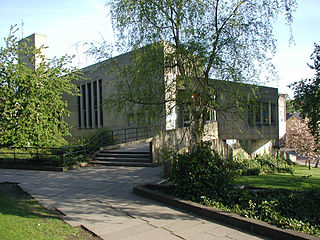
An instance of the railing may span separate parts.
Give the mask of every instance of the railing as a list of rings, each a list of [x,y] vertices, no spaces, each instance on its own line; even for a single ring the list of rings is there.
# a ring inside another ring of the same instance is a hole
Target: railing
[[[10,165],[11,164],[15,164],[27,166],[31,165],[38,166],[58,166],[60,167],[70,165],[74,163],[84,161],[98,151],[100,147],[133,141],[142,139],[152,137],[159,128],[159,126],[149,126],[147,127],[135,127],[123,129],[105,130],[98,133],[89,140],[86,144],[74,146],[69,146],[58,148],[25,147],[0,147],[0,164]]]

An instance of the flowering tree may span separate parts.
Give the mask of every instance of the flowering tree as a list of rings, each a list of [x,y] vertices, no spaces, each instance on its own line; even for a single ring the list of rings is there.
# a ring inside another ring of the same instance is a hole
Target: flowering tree
[[[316,160],[316,167],[318,166],[320,154],[318,150],[320,146],[319,142],[316,139],[314,135],[312,135],[310,130],[308,126],[308,118],[304,122],[296,117],[292,117],[292,118],[288,120],[287,124],[286,147],[295,150],[296,153],[303,157],[307,159],[309,166],[310,170],[310,164],[311,160]]]

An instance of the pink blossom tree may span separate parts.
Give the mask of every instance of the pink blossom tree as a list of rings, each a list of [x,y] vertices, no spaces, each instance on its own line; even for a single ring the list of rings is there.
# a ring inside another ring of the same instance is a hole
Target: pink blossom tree
[[[303,121],[297,118],[293,118],[288,120],[287,124],[286,147],[293,150],[302,157],[306,158],[306,164],[308,160],[309,169],[311,168],[310,165],[311,159],[316,161],[315,167],[317,167],[319,162],[320,153],[319,151],[320,147],[320,143],[316,139],[314,135],[312,135],[310,130],[308,126],[308,118]]]

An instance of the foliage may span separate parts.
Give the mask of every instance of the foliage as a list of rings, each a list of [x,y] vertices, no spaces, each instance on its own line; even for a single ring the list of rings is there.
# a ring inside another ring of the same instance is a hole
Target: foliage
[[[209,196],[214,196],[219,198],[223,198],[230,188],[233,183],[235,175],[227,160],[223,160],[217,153],[212,151],[208,145],[203,144],[202,146],[198,146],[195,150],[189,153],[177,154],[173,157],[173,162],[171,180],[176,186],[175,190],[177,194],[192,200],[199,200],[201,196],[205,193]]]
[[[309,169],[311,160],[319,160],[320,155],[319,150],[320,146],[320,142],[315,139],[317,138],[313,135],[308,126],[309,122],[309,118],[304,121],[301,119],[295,117],[291,117],[287,122],[286,144],[286,148],[292,149],[300,156],[308,159],[309,163]]]
[[[234,159],[235,163],[234,165],[236,168],[237,172],[241,175],[258,175],[261,173],[268,174],[278,172],[287,172],[292,173],[291,171],[290,162],[281,157],[277,157],[271,154],[266,154],[266,153],[262,155],[258,155],[253,158],[248,158],[240,154],[235,157]]]
[[[314,44],[315,46],[314,51],[309,59],[313,60],[313,65],[308,65],[311,69],[315,70],[315,77],[310,79],[304,79],[298,82],[291,84],[290,86],[294,91],[294,101],[295,105],[301,109],[301,114],[303,118],[308,118],[307,124],[310,130],[311,134],[315,137],[318,143],[320,139],[319,127],[320,117],[320,111],[319,107],[320,103],[320,44]]]
[[[63,94],[77,94],[77,87],[71,82],[77,78],[77,72],[73,69],[67,68],[70,58],[66,56],[59,59],[46,60],[43,54],[44,46],[37,48],[33,46],[26,40],[19,42],[16,36],[17,31],[16,27],[12,27],[9,36],[5,40],[6,45],[0,49],[0,144],[2,146],[34,146],[49,147],[60,146],[65,144],[64,136],[69,135],[67,123],[64,121],[64,117],[68,115],[67,103],[61,99]]]
[[[290,113],[297,112],[300,110],[298,106],[296,106],[294,100],[290,99],[287,99],[286,102],[286,113]]]
[[[315,210],[317,208],[317,204],[320,200],[320,193],[291,191],[282,189],[272,189],[268,190],[262,190],[257,192],[242,190],[235,190],[228,199],[217,200],[213,198],[208,197],[204,194],[201,201],[206,205],[232,212],[238,213],[243,216],[261,220],[279,227],[284,228],[291,229],[304,232],[308,234],[316,235],[320,235],[320,212]]]
[[[297,5],[295,0],[246,1],[230,0],[201,1],[197,0],[174,0],[170,1],[144,0],[108,0],[106,4],[110,7],[113,26],[118,38],[117,45],[122,51],[135,50],[131,58],[132,68],[128,63],[123,70],[116,60],[115,69],[119,74],[114,83],[119,91],[109,99],[118,104],[126,104],[130,110],[134,106],[164,106],[161,111],[166,114],[174,116],[178,107],[190,113],[193,139],[196,144],[200,144],[206,115],[208,111],[213,110],[221,111],[238,109],[243,106],[242,100],[252,95],[248,89],[241,94],[236,94],[244,87],[240,85],[220,84],[211,79],[220,79],[222,83],[231,82],[239,83],[248,82],[256,82],[261,72],[266,71],[273,73],[273,67],[269,58],[275,51],[275,41],[272,29],[273,22],[279,14],[284,13],[289,24],[292,20],[292,13]],[[156,49],[143,51],[137,49],[155,44],[160,51]],[[163,97],[157,98],[157,94]]]

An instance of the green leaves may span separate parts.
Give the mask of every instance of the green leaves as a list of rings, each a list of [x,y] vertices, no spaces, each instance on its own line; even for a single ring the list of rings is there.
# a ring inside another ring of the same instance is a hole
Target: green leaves
[[[18,42],[15,36],[15,27],[13,27],[9,36],[6,40],[6,46],[0,49],[0,112],[1,116],[0,121],[0,145],[5,146],[32,146],[51,147],[64,145],[66,142],[63,137],[68,135],[68,127],[63,118],[69,114],[67,108],[67,104],[62,98],[62,94],[77,94],[77,87],[71,82],[77,78],[78,73],[73,69],[67,68],[70,57],[63,57],[60,59],[47,60],[42,53],[43,47],[38,49],[33,46],[29,46],[29,42]],[[33,63],[32,67],[29,63]]]

